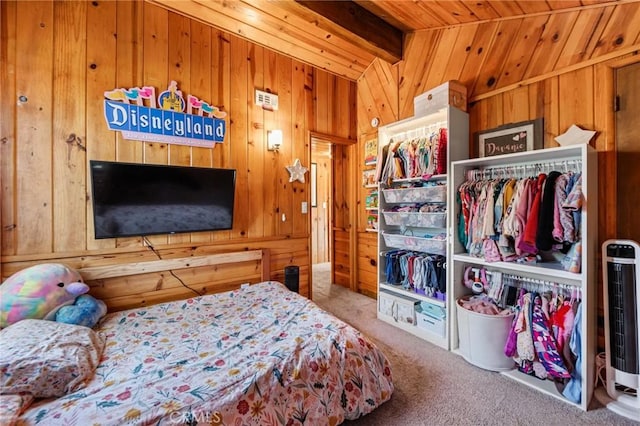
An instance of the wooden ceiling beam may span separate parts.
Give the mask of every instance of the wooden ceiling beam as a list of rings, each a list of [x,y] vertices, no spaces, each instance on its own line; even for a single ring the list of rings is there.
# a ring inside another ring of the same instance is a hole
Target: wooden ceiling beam
[[[351,37],[358,39],[353,41],[363,49],[388,62],[394,64],[402,60],[403,42],[403,32],[353,1],[318,1],[296,0],[298,4],[314,12],[334,24],[351,33]],[[318,27],[329,23],[319,21]],[[324,29],[335,31],[335,27]],[[340,36],[346,36],[343,32]]]

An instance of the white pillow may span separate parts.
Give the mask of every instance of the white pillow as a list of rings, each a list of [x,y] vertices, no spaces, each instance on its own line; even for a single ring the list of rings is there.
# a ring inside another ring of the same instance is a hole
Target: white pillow
[[[36,319],[28,319],[17,322],[0,331],[0,394],[10,394],[27,393],[36,398],[58,397],[83,388],[93,376],[104,348],[104,337],[87,327]]]

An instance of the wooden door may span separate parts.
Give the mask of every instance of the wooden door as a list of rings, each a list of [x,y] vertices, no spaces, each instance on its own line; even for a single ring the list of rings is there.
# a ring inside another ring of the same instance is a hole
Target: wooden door
[[[619,105],[616,115],[617,178],[617,238],[634,240],[640,243],[640,216],[637,209],[640,204],[640,166],[640,128],[637,123],[640,116],[640,62],[616,69],[616,91]]]

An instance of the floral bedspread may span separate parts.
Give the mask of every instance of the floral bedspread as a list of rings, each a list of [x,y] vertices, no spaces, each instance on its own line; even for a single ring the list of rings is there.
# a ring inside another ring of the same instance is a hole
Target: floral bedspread
[[[390,398],[394,389],[388,360],[383,353],[358,331],[277,282],[264,282],[238,290],[109,314],[96,329],[106,336],[106,347],[93,379],[84,389],[54,400],[36,402],[21,416],[18,424],[113,425],[137,424],[290,425],[336,425],[347,419],[354,419],[370,412]]]

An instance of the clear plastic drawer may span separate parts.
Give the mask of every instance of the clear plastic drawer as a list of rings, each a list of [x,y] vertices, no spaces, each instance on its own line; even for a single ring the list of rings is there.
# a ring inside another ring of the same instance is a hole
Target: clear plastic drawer
[[[390,248],[396,248],[424,252],[434,254],[446,255],[446,239],[439,239],[393,234],[382,233],[386,245]]]
[[[387,203],[408,203],[431,202],[446,202],[446,185],[438,185],[434,186],[409,188],[389,189],[382,190]]]
[[[423,227],[446,228],[446,213],[404,212],[383,212],[386,225],[403,226]]]

